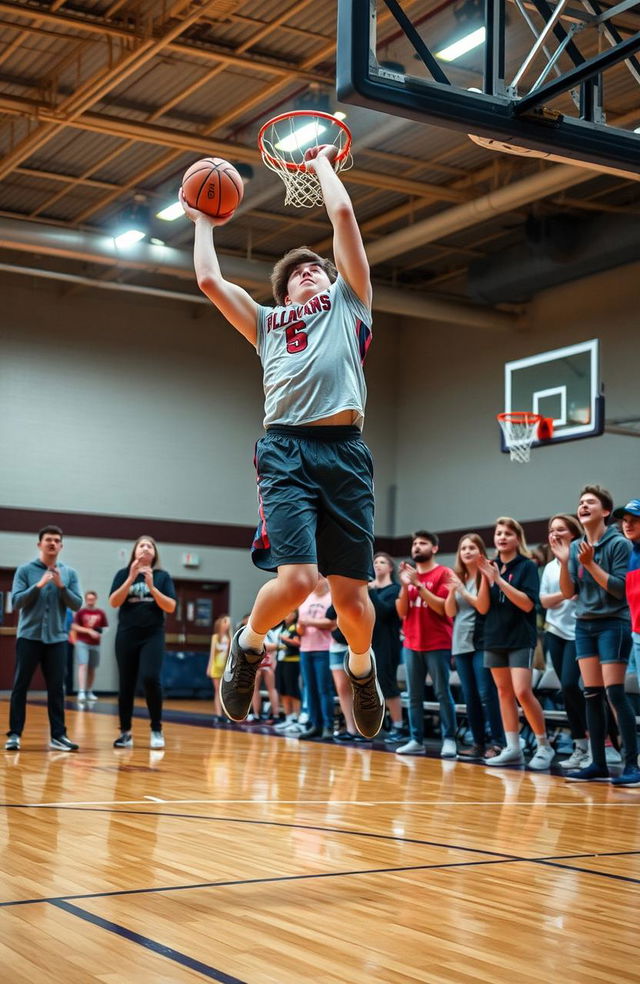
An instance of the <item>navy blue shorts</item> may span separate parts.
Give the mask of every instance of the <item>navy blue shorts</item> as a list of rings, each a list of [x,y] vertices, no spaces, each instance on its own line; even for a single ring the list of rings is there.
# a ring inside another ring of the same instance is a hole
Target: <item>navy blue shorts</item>
[[[576,656],[577,660],[594,657],[598,657],[601,664],[615,662],[628,663],[632,645],[631,628],[628,620],[614,617],[602,617],[604,618],[585,619],[581,618],[576,620]]]
[[[372,457],[356,426],[323,426],[301,427],[272,426],[257,443],[255,459],[257,473],[260,520],[252,548],[252,560],[261,570],[274,571],[281,565],[316,564],[323,575],[339,575],[364,581],[373,579],[373,529],[374,507]]]

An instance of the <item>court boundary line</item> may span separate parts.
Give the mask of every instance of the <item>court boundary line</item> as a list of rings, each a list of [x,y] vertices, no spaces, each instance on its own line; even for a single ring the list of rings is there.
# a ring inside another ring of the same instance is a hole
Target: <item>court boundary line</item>
[[[395,866],[386,868],[359,869],[348,871],[310,873],[213,882],[195,883],[184,885],[149,887],[145,888],[114,890],[108,892],[80,893],[58,896],[0,902],[0,909],[26,905],[67,903],[71,901],[143,895],[166,894],[171,892],[196,891],[214,888],[231,888],[249,885],[272,884],[330,878],[340,878],[367,875],[389,874],[418,871],[447,870],[453,868],[472,868],[490,865],[530,863],[544,867],[556,867],[573,872],[600,877],[605,877],[634,884],[640,884],[640,879],[563,864],[550,858],[504,857],[470,861],[450,862],[435,864]],[[605,856],[595,853],[590,855],[581,855],[581,857],[596,857]],[[624,854],[640,852],[620,852]],[[617,856],[612,853],[607,856]]]
[[[48,902],[51,906],[90,923],[144,948],[163,958],[171,960],[181,965],[221,984],[247,984],[245,982],[168,946],[160,943],[110,920],[92,913],[61,899]]]

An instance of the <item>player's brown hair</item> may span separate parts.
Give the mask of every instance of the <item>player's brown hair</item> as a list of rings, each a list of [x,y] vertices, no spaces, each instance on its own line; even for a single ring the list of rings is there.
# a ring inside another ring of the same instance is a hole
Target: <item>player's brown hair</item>
[[[307,246],[302,246],[289,251],[275,264],[271,276],[271,282],[274,299],[278,305],[284,305],[287,294],[288,280],[295,267],[303,263],[317,263],[324,271],[332,283],[337,279],[337,269],[331,260],[321,257]]]

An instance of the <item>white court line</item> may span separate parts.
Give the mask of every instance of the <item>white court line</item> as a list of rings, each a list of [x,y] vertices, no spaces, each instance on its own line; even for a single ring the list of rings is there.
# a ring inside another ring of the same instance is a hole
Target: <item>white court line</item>
[[[468,801],[458,800],[448,801],[439,799],[410,801],[406,800],[394,801],[390,800],[368,801],[313,800],[221,799],[196,799],[164,800],[149,796],[141,800],[133,801],[75,801],[20,804],[23,808],[52,807],[104,807],[149,805],[149,801],[161,803],[168,806],[189,805],[204,805],[225,806],[232,805],[275,806],[293,805],[298,807],[311,806],[351,806],[358,807],[415,806],[440,807],[444,806],[473,807],[493,806],[506,807],[572,807],[585,808],[631,806],[640,807],[640,795],[628,801],[595,803],[590,801],[574,802],[559,801],[555,802],[530,800],[518,800],[507,802],[503,800],[493,801]]]

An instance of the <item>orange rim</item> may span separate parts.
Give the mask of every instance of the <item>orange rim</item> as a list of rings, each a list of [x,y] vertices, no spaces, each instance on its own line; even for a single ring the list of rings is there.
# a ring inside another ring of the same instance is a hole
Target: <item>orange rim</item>
[[[297,110],[279,115],[266,122],[261,128],[258,135],[258,147],[263,156],[274,168],[305,172],[307,165],[285,161],[270,154],[264,146],[264,136],[268,128],[283,121],[301,117],[326,120],[339,128],[346,135],[345,146],[338,152],[334,163],[338,163],[346,158],[350,152],[352,141],[351,131],[347,125],[330,114],[318,111],[312,112],[301,110]]]

